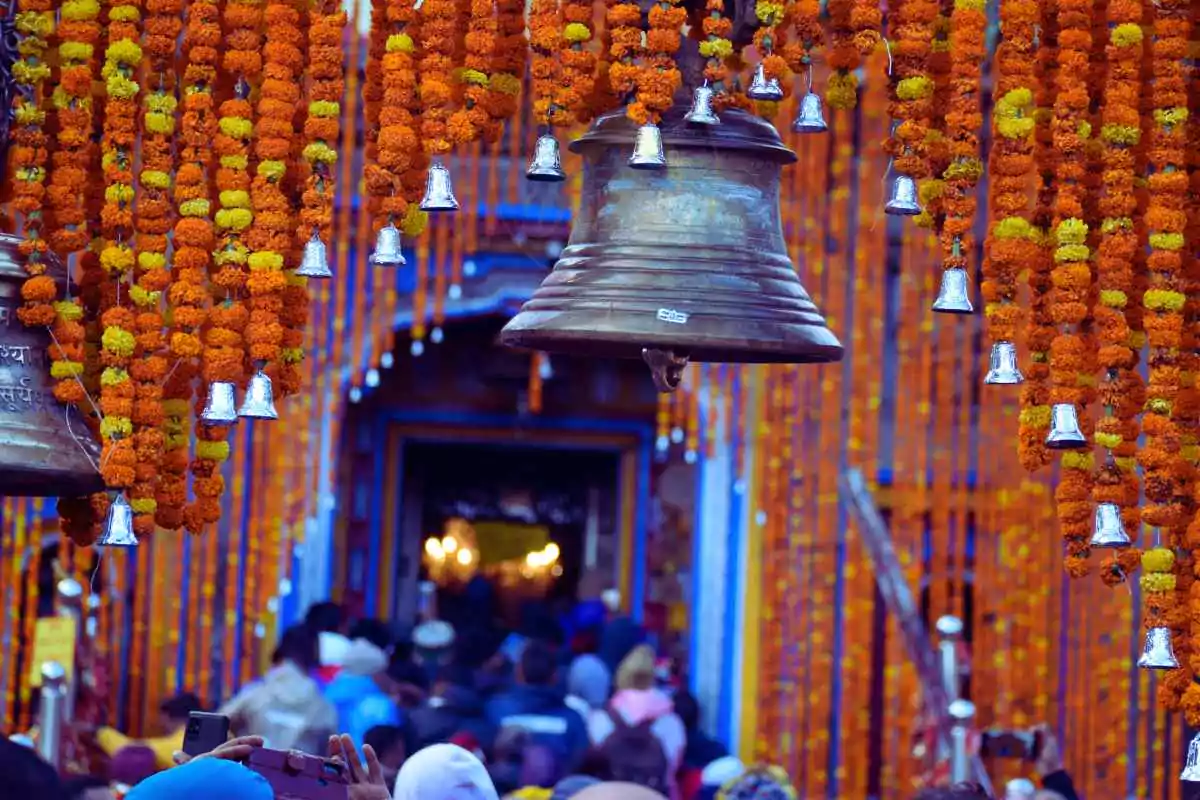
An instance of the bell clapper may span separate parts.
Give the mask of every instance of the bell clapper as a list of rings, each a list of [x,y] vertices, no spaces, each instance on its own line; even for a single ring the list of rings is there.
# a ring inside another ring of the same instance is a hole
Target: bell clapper
[[[676,390],[682,381],[683,372],[689,361],[689,357],[685,355],[678,355],[672,350],[667,350],[644,348],[642,352],[644,360],[650,368],[652,377],[656,387],[660,393],[670,393]]]

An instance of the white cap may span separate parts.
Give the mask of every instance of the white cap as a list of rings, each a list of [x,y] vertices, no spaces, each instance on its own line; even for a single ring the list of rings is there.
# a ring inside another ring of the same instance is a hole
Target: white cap
[[[413,644],[417,647],[424,650],[441,650],[449,647],[455,642],[455,634],[453,626],[442,620],[430,620],[420,624],[413,630],[412,637]]]
[[[1037,792],[1035,785],[1029,780],[1025,778],[1017,778],[1009,781],[1006,785],[1005,800],[1032,800]]]
[[[452,744],[435,744],[419,751],[406,760],[397,775],[393,794],[394,800],[498,800],[498,796],[487,770],[481,761],[467,750]]]
[[[745,767],[742,761],[735,756],[726,756],[714,760],[704,767],[701,773],[701,785],[706,786],[723,786],[729,782],[736,779],[744,774]]]

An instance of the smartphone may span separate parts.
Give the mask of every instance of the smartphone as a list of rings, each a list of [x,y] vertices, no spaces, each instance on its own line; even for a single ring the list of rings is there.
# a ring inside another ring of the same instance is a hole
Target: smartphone
[[[1009,731],[992,729],[982,734],[980,753],[982,757],[1025,760],[1030,761],[1036,760],[1040,751],[1040,737],[1036,732],[1028,731]]]
[[[191,756],[198,756],[212,751],[229,739],[230,723],[229,718],[223,715],[212,713],[193,711],[189,715],[182,748],[184,753]]]
[[[348,800],[349,781],[342,763],[295,751],[270,750],[265,748],[253,750],[246,763],[247,767],[263,776],[273,788],[275,800]]]

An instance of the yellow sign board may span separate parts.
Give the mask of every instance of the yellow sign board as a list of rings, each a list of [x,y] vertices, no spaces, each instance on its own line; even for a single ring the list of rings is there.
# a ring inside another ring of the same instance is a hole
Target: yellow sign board
[[[33,687],[41,687],[41,668],[44,663],[53,661],[59,663],[63,668],[69,681],[74,669],[77,633],[75,620],[70,617],[44,617],[37,621],[35,629],[33,656],[29,666],[29,684]]]

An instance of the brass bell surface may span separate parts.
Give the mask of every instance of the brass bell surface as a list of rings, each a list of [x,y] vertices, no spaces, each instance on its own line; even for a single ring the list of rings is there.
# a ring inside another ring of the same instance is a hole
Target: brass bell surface
[[[760,363],[821,363],[841,360],[842,347],[805,291],[788,256],[781,223],[779,197],[782,168],[797,159],[768,122],[735,109],[724,112],[720,126],[697,126],[686,123],[687,106],[678,106],[665,114],[660,130],[672,159],[663,171],[629,170],[626,159],[637,128],[620,108],[601,117],[570,147],[584,157],[583,185],[568,244],[551,274],[502,331],[499,340],[507,346],[596,357],[642,358],[644,348],[699,362]]]
[[[686,121],[693,124],[712,125],[720,124],[720,119],[713,109],[712,104],[714,96],[714,90],[706,83],[694,89],[692,105],[685,117]]]
[[[453,192],[451,175],[448,169],[440,162],[435,162],[429,166],[425,193],[419,207],[422,211],[433,212],[450,212],[459,210],[459,204]]]
[[[896,175],[893,180],[889,194],[889,198],[885,205],[885,213],[898,216],[916,216],[922,212],[918,196],[918,189],[914,179],[906,175]]]
[[[317,279],[325,279],[332,278],[333,274],[328,264],[327,247],[315,231],[305,246],[302,261],[295,271],[295,276]]]
[[[826,132],[828,127],[824,114],[821,97],[815,93],[810,91],[802,97],[799,112],[791,127],[794,132],[798,133],[813,134]]]
[[[1089,542],[1089,546],[1095,548],[1128,548],[1132,543],[1124,527],[1120,509],[1116,504],[1107,502],[1097,504],[1094,516],[1094,525],[1093,534]]]
[[[27,276],[18,249],[20,237],[0,233],[0,496],[80,496],[103,490],[104,484],[98,469],[100,449],[80,414],[74,409],[63,406],[54,397],[47,349],[51,342],[48,328],[24,326],[16,313],[22,304],[20,289]],[[61,261],[47,253],[48,274],[65,282],[66,272]]]
[[[1147,630],[1142,653],[1137,662],[1138,667],[1145,669],[1162,670],[1174,669],[1179,667],[1179,662],[1174,652],[1171,631],[1168,627],[1155,627]]]
[[[541,134],[535,144],[534,154],[527,168],[526,177],[530,181],[553,182],[564,181],[566,176],[562,167],[560,149],[558,140],[551,134]]]
[[[933,312],[953,314],[968,314],[974,312],[969,295],[969,278],[965,270],[958,268],[950,268],[942,271],[939,293],[932,306]]]
[[[1015,345],[1010,342],[1000,341],[993,343],[990,353],[989,371],[985,376],[984,383],[988,385],[1014,385],[1023,383],[1024,378],[1017,364],[1017,354]]]
[[[401,237],[399,229],[393,224],[389,223],[378,231],[374,250],[369,259],[370,263],[375,266],[403,266],[407,263],[402,254]]]
[[[1045,442],[1046,447],[1050,449],[1077,449],[1086,447],[1088,443],[1079,425],[1076,406],[1072,403],[1057,403],[1052,406],[1051,421],[1051,427]]]

